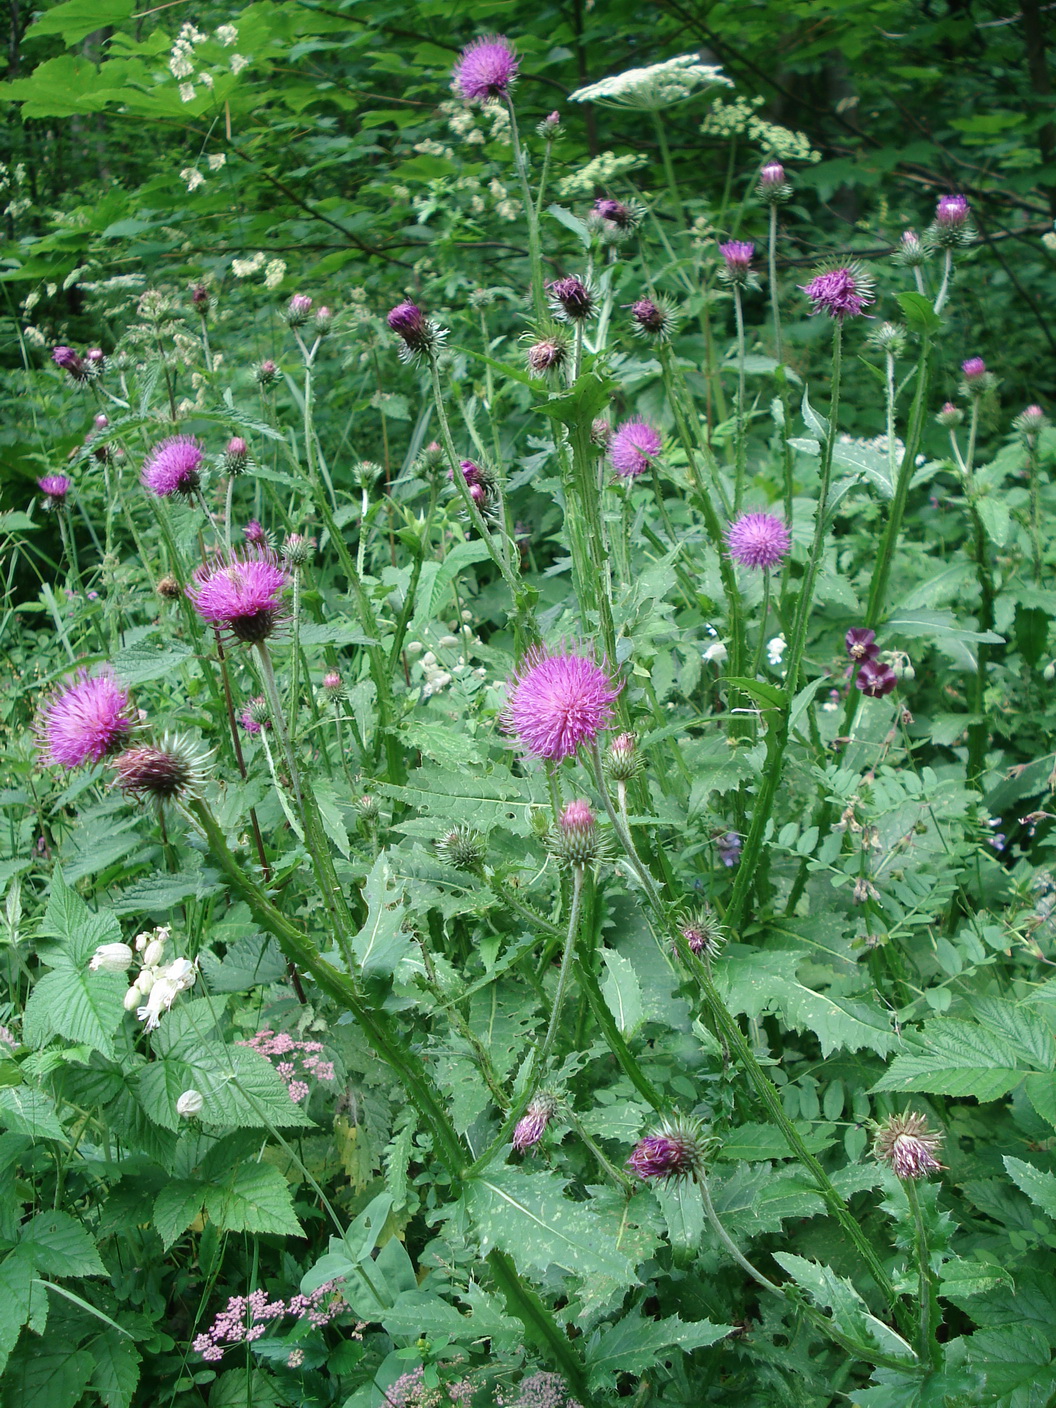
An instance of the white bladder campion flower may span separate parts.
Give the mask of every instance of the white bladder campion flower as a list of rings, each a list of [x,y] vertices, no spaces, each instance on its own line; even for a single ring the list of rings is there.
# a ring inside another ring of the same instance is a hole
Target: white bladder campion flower
[[[134,960],[133,949],[122,941],[101,945],[95,952],[89,964],[89,971],[120,972],[125,972]]]
[[[705,88],[718,86],[733,87],[733,83],[719,67],[701,63],[699,54],[691,53],[646,67],[631,69],[577,90],[570,95],[570,101],[599,103],[606,106],[625,107],[648,111],[658,111],[688,99]]]
[[[183,1092],[178,1099],[176,1105],[177,1114],[185,1118],[190,1118],[200,1114],[204,1104],[204,1098],[201,1092],[192,1088]]]

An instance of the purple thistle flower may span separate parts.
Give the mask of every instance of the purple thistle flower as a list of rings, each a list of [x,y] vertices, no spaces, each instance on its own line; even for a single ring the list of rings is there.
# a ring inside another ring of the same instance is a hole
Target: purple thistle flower
[[[842,320],[849,316],[861,316],[864,307],[875,301],[872,295],[873,281],[860,265],[855,262],[820,271],[806,286],[799,286],[813,303],[812,315],[824,312],[834,319]]]
[[[748,283],[751,262],[754,256],[754,243],[739,241],[730,241],[717,246],[724,261],[724,269],[720,272],[725,281],[739,286]]]
[[[152,448],[142,468],[141,483],[158,497],[168,497],[176,494],[191,495],[198,489],[200,481],[200,468],[204,458],[202,447],[195,438],[181,435],[167,438]]]
[[[663,313],[660,307],[652,300],[648,298],[643,298],[631,305],[631,315],[640,328],[648,332],[659,332],[663,325]]]
[[[38,747],[45,762],[68,769],[100,760],[120,748],[132,727],[129,695],[108,672],[92,677],[82,668],[73,682],[67,684],[44,705],[35,726]]]
[[[726,536],[731,558],[742,565],[754,568],[769,569],[782,561],[791,549],[791,537],[785,524],[776,516],[763,512],[743,514],[727,527]]]
[[[783,165],[777,161],[769,161],[760,171],[757,187],[757,194],[764,200],[775,202],[787,199],[793,193],[788,183]]]
[[[508,686],[509,700],[500,720],[504,731],[517,737],[527,752],[542,759],[557,762],[574,755],[581,745],[593,743],[600,731],[611,726],[613,715],[611,706],[622,686],[613,682],[605,669],[592,658],[564,650],[551,655],[543,647],[535,647],[528,653]]]
[[[260,643],[273,633],[282,615],[282,594],[289,581],[287,574],[270,552],[240,555],[234,553],[219,565],[202,565],[194,571],[195,582],[187,591],[199,615],[212,625],[227,628],[238,640],[253,644]]]
[[[388,327],[401,338],[403,343],[400,353],[402,361],[414,361],[435,352],[445,334],[433,321],[426,317],[418,306],[410,302],[404,302],[393,308],[387,315]]]
[[[594,215],[617,226],[621,229],[632,229],[635,222],[635,213],[631,207],[616,199],[603,197],[596,200],[593,209]]]
[[[262,389],[266,389],[275,383],[279,378],[280,372],[276,363],[270,359],[265,359],[256,367],[255,376]]]
[[[529,346],[526,355],[529,371],[534,376],[543,376],[560,371],[567,361],[569,349],[567,343],[562,336],[549,335],[541,337]]]
[[[550,846],[560,863],[569,867],[583,867],[597,860],[601,853],[601,839],[598,834],[596,818],[590,805],[585,799],[574,799],[560,813],[556,830],[551,837]]]
[[[703,1162],[699,1127],[688,1122],[665,1120],[658,1131],[640,1139],[627,1161],[627,1166],[642,1180],[684,1179],[693,1175]]]
[[[261,523],[254,519],[243,525],[243,536],[246,543],[252,547],[261,548],[267,548],[269,544],[268,534]]]
[[[875,660],[880,650],[875,644],[875,631],[862,627],[856,627],[848,630],[845,637],[846,652],[852,661],[859,662]]]
[[[65,475],[49,475],[37,480],[37,486],[45,496],[48,508],[57,509],[64,505],[68,494],[72,486],[72,481]]]
[[[660,454],[662,444],[660,432],[643,420],[633,419],[622,423],[613,434],[609,447],[610,460],[617,474],[624,478],[634,478],[642,474]]]
[[[512,43],[503,36],[485,36],[474,41],[463,50],[453,72],[453,81],[458,92],[465,101],[486,103],[506,96],[518,73],[519,61]]]
[[[252,734],[260,733],[263,728],[271,728],[268,706],[264,696],[256,696],[250,699],[239,715],[239,723],[245,732]]]
[[[984,360],[978,356],[965,360],[962,364],[962,373],[968,383],[978,382],[987,375],[987,369]]]
[[[513,1149],[522,1153],[527,1149],[538,1143],[549,1124],[556,1109],[556,1104],[552,1096],[544,1093],[535,1097],[529,1104],[524,1115],[518,1122],[514,1131],[512,1143]]]
[[[948,194],[940,197],[936,205],[935,220],[941,226],[949,228],[961,229],[965,226],[969,218],[970,209],[968,199],[962,194]]]
[[[875,659],[866,659],[858,671],[855,682],[858,689],[868,697],[879,698],[891,693],[897,685],[898,677],[892,667]]]
[[[873,1150],[874,1157],[888,1165],[900,1179],[918,1179],[943,1167],[934,1156],[941,1145],[942,1135],[928,1128],[926,1117],[916,1113],[889,1116],[878,1128],[874,1139]]]
[[[1029,438],[1036,436],[1048,423],[1048,419],[1042,407],[1037,404],[1030,404],[1012,422],[1013,428]]]
[[[962,423],[964,416],[964,412],[952,402],[946,402],[936,416],[936,422],[945,429],[951,429]]]
[[[286,306],[285,317],[289,327],[298,326],[307,321],[313,306],[313,301],[309,296],[297,293],[290,298]]]
[[[585,283],[574,275],[568,275],[551,282],[548,286],[552,311],[560,320],[574,322],[586,320],[596,314],[596,301],[593,293]]]
[[[83,383],[89,379],[89,373],[84,361],[74,349],[68,346],[61,345],[54,348],[52,354],[52,360],[57,366],[66,371],[72,380],[78,383]]]

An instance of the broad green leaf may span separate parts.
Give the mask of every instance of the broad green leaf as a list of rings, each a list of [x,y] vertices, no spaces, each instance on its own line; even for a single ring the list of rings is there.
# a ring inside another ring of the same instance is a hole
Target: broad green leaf
[[[128,1408],[139,1382],[141,1357],[134,1343],[125,1336],[109,1330],[97,1336],[88,1347],[95,1364],[90,1385],[99,1393],[105,1408]]]
[[[789,1253],[773,1252],[774,1258],[820,1309],[831,1311],[834,1324],[843,1332],[862,1344],[877,1343],[884,1352],[911,1360],[917,1358],[912,1347],[893,1330],[873,1316],[851,1282],[835,1274],[828,1266]]]
[[[411,947],[411,936],[403,930],[403,887],[394,878],[386,855],[382,853],[376,860],[365,883],[363,896],[368,906],[368,919],[353,941],[353,949],[365,976],[391,975]]]
[[[1005,1042],[978,1025],[955,1018],[938,1017],[927,1021],[913,1043],[916,1050],[896,1057],[887,1072],[873,1087],[874,1091],[897,1090],[973,1097],[981,1101],[995,1100],[1006,1094],[1022,1080],[1027,1071],[1019,1065]]]
[[[92,1374],[94,1366],[91,1353],[46,1339],[41,1343],[23,1343],[8,1364],[3,1386],[5,1408],[75,1408]]]
[[[97,948],[103,944],[121,940],[120,923],[110,911],[92,911],[78,893],[68,886],[60,872],[56,871],[52,878],[48,902],[40,930],[41,934],[62,940],[61,953],[67,964],[77,967],[86,966]],[[52,966],[53,949],[45,948],[41,951],[42,960]]]
[[[975,506],[987,535],[996,547],[1003,547],[1007,540],[1011,524],[1011,514],[1007,503],[1003,500],[988,494],[978,497]]]
[[[806,386],[801,397],[801,413],[805,424],[808,430],[820,443],[824,443],[828,435],[829,429],[829,424],[827,419],[814,409],[810,402]]]
[[[286,1083],[265,1057],[248,1048],[190,1039],[180,1043],[175,1051],[147,1064],[140,1070],[135,1088],[136,1098],[150,1118],[169,1130],[178,1130],[184,1124],[175,1106],[181,1094],[191,1088],[200,1091],[204,1101],[200,1118],[204,1123],[263,1128],[310,1125],[313,1121],[291,1100]]]
[[[1023,1160],[1005,1155],[1003,1161],[1007,1172],[1018,1187],[1049,1216],[1056,1219],[1056,1175],[1050,1172],[1041,1170]]]
[[[189,898],[204,899],[220,892],[217,873],[209,870],[187,872],[161,873],[137,880],[126,888],[114,905],[114,914],[164,914]]]
[[[28,1135],[34,1139],[55,1139],[65,1141],[66,1135],[56,1115],[53,1102],[47,1094],[31,1087],[23,1086],[0,1086],[0,1124],[17,1133]]]
[[[439,824],[446,828],[462,823],[486,832],[498,826],[523,837],[532,834],[529,813],[532,808],[546,802],[546,789],[538,776],[518,778],[497,770],[483,774],[439,768],[431,763],[413,771],[406,786],[380,784],[375,790],[410,807],[440,819]]]
[[[636,972],[629,959],[614,950],[606,949],[601,953],[607,972],[601,987],[603,997],[621,1033],[626,1037],[636,1032],[644,1020],[644,1010],[640,983]]]
[[[811,1031],[816,1034],[826,1058],[839,1048],[855,1051],[864,1048],[885,1055],[898,1048],[899,1040],[892,1027],[889,1014],[876,1004],[815,992],[794,981],[777,988],[774,995],[774,1006],[783,1013],[790,1025],[802,1031]]]
[[[99,1256],[92,1238],[83,1226],[72,1215],[56,1210],[38,1214],[22,1227],[20,1242],[29,1248],[38,1267],[47,1275],[60,1277],[107,1275],[106,1270]]]
[[[72,963],[55,961],[54,971],[39,978],[26,1005],[23,1026],[23,1038],[27,1045],[37,1048],[44,1046],[56,1035],[90,1046],[108,1058],[113,1058],[113,1037],[124,1016],[123,1000],[128,986],[125,975],[106,971],[89,972],[87,965],[77,967]]]
[[[604,1234],[599,1220],[591,1213],[589,1203],[574,1203],[564,1196],[565,1180],[549,1172],[526,1173],[509,1167],[496,1170],[491,1176],[470,1179],[465,1190],[466,1207],[480,1237],[483,1255],[494,1246],[517,1258],[518,1265],[541,1273],[556,1265],[582,1278],[598,1275],[621,1278],[628,1283],[634,1280],[634,1266]]]
[[[415,749],[442,766],[456,768],[484,764],[484,755],[479,745],[465,731],[445,727],[434,721],[415,722],[411,720],[400,727],[400,739],[405,746]]]
[[[32,1289],[36,1269],[31,1250],[23,1247],[17,1247],[0,1261],[0,1374],[2,1374],[10,1354],[18,1340],[22,1327],[29,1318]]]
[[[713,1344],[733,1332],[735,1326],[714,1324],[707,1320],[696,1322],[683,1322],[677,1315],[663,1320],[644,1319],[637,1308],[615,1324],[594,1332],[587,1346],[585,1355],[592,1388],[600,1389],[606,1386],[610,1375],[618,1371],[640,1373],[661,1363],[666,1356],[661,1351],[677,1349],[686,1352]]]
[[[419,583],[415,607],[409,629],[411,635],[419,635],[434,618],[445,604],[455,580],[465,568],[489,559],[490,553],[487,545],[476,539],[457,543],[446,555],[435,571],[427,574],[424,568]]]
[[[286,1234],[303,1237],[304,1233],[294,1213],[292,1201],[286,1180],[274,1165],[266,1163],[245,1163],[237,1166],[219,1186],[205,1188],[205,1210],[210,1219],[220,1230]]]
[[[157,679],[166,678],[175,679],[181,667],[193,659],[193,651],[188,647],[178,647],[166,642],[165,644],[142,642],[128,647],[114,656],[112,662],[116,677],[126,686],[135,686]]]
[[[205,1187],[200,1183],[180,1178],[169,1183],[160,1191],[155,1201],[153,1220],[167,1252],[199,1215],[204,1201]]]
[[[89,35],[105,28],[116,27],[129,19],[135,7],[134,0],[67,0],[46,12],[31,26],[26,36],[27,40],[60,34],[68,46],[73,47]]]
[[[763,681],[740,677],[725,677],[724,684],[730,689],[736,689],[748,694],[755,699],[765,708],[783,709],[787,702],[786,690]]]
[[[942,317],[936,314],[930,300],[918,292],[908,290],[896,294],[896,299],[902,309],[909,327],[916,332],[933,332],[942,327]]]

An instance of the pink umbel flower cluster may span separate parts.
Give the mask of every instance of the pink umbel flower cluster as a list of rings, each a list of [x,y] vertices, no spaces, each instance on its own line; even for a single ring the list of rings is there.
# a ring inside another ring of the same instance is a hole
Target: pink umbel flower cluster
[[[166,498],[175,495],[191,496],[200,486],[200,471],[204,458],[202,446],[194,437],[179,435],[164,439],[152,448],[142,468],[141,483],[157,497]]]
[[[619,424],[609,444],[609,457],[615,471],[620,477],[628,479],[638,477],[658,458],[662,447],[661,435],[653,426],[641,419],[632,419]]]
[[[44,704],[35,726],[38,748],[44,761],[52,765],[70,769],[89,763],[97,763],[122,747],[133,726],[129,695],[108,672],[92,677],[82,668],[73,681],[66,684]]]
[[[560,1375],[543,1371],[525,1377],[517,1387],[516,1397],[506,1397],[501,1392],[496,1394],[495,1401],[497,1408],[580,1408],[580,1404],[569,1395],[567,1383]]]
[[[456,90],[465,101],[485,103],[506,97],[518,73],[519,60],[511,42],[505,36],[485,36],[477,39],[464,49],[453,72],[453,81]]]
[[[742,514],[727,527],[726,536],[730,556],[741,565],[757,569],[769,569],[781,562],[791,549],[791,536],[782,520],[771,514],[763,512]]]
[[[467,1378],[441,1385],[430,1386],[426,1383],[424,1366],[420,1365],[399,1376],[384,1392],[387,1408],[440,1408],[449,1403],[458,1408],[468,1408],[476,1390],[471,1381]]]
[[[287,573],[269,551],[233,553],[218,565],[204,565],[195,569],[195,583],[188,588],[188,593],[199,615],[210,624],[228,629],[240,642],[258,644],[273,633],[283,615],[282,597],[289,580]]]
[[[215,1362],[223,1357],[225,1347],[255,1341],[264,1335],[269,1323],[289,1315],[308,1322],[312,1328],[322,1328],[348,1307],[335,1281],[329,1281],[308,1295],[294,1295],[288,1303],[280,1299],[270,1301],[266,1291],[259,1289],[246,1296],[231,1297],[210,1328],[195,1338],[192,1348],[206,1361]]]
[[[506,732],[517,737],[527,753],[555,763],[574,755],[581,745],[593,743],[601,730],[609,728],[613,720],[612,702],[618,697],[621,686],[613,682],[606,670],[587,655],[564,649],[552,654],[537,646],[528,653],[508,686],[508,704],[501,717],[501,725]]]
[[[320,1055],[325,1049],[321,1042],[298,1041],[288,1033],[264,1029],[253,1037],[238,1044],[248,1047],[267,1058],[286,1082],[292,1101],[299,1103],[306,1099],[310,1092],[309,1080],[313,1079],[329,1083],[335,1080],[334,1062],[324,1060]]]

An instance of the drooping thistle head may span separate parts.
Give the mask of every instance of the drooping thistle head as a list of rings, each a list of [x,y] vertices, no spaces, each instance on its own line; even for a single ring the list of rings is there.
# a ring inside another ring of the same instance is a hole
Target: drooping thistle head
[[[211,751],[187,736],[176,733],[166,733],[158,744],[133,747],[125,750],[113,760],[117,788],[128,795],[149,800],[159,807],[166,803],[184,801],[200,795],[207,778]]]
[[[918,1179],[940,1170],[942,1166],[935,1156],[942,1143],[942,1134],[929,1129],[926,1117],[913,1111],[897,1115],[891,1115],[876,1127],[873,1143],[873,1156],[889,1166],[900,1180]]]
[[[705,1140],[699,1121],[681,1116],[663,1119],[657,1128],[638,1142],[627,1161],[627,1167],[643,1181],[681,1181],[693,1176],[704,1167]]]

